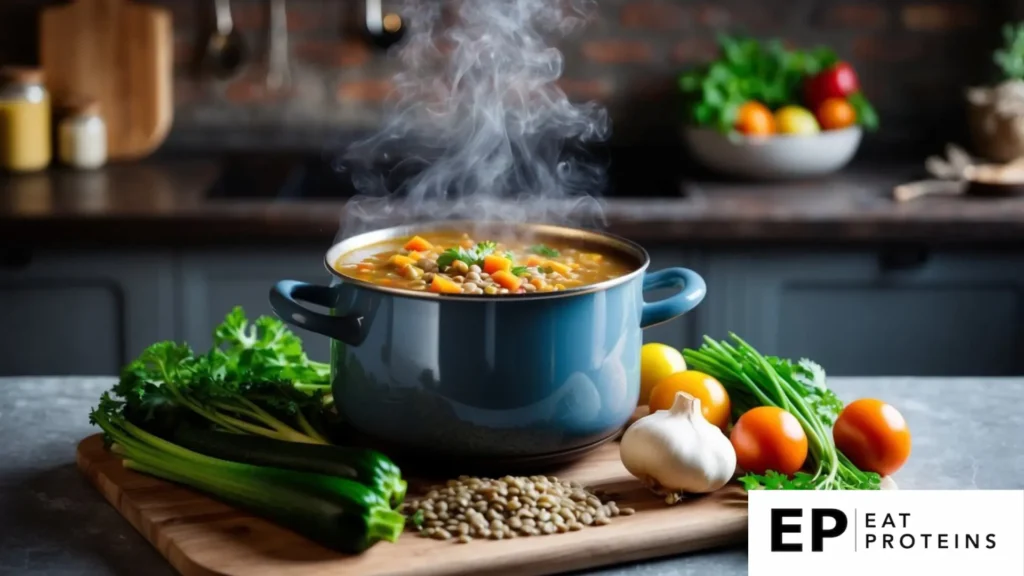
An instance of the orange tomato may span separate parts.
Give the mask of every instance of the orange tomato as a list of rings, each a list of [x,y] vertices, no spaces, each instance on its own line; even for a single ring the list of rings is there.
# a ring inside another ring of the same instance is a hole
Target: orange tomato
[[[730,417],[731,405],[729,397],[723,385],[716,379],[706,374],[691,370],[687,370],[672,374],[660,380],[651,391],[649,406],[651,412],[670,409],[675,400],[678,392],[684,392],[700,400],[704,418],[724,431],[727,429]]]
[[[842,129],[853,125],[857,120],[855,108],[846,100],[841,98],[829,98],[820,104],[817,110],[817,114],[818,121],[822,129],[827,130],[833,130]]]
[[[770,110],[764,105],[756,101],[750,101],[745,103],[738,109],[735,129],[740,132],[749,135],[770,135],[776,132],[775,118]]]
[[[768,469],[790,476],[801,469],[807,457],[808,451],[808,441],[806,435],[799,422],[792,414],[780,408],[769,406],[761,406],[744,413],[737,421],[730,434],[730,440],[736,452],[738,466],[749,472],[764,474]]]
[[[877,473],[883,476],[891,475],[900,469],[909,457],[911,450],[911,435],[905,419],[893,406],[876,399],[862,399],[853,402],[846,406],[834,425],[833,436],[837,448],[854,464],[862,470]]]

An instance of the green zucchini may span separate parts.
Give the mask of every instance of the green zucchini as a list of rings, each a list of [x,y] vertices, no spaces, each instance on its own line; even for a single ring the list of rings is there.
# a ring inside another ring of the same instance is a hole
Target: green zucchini
[[[329,548],[345,553],[360,553],[382,540],[395,542],[404,529],[405,517],[391,508],[388,501],[366,486],[353,480],[313,473],[258,466],[213,458],[187,449],[148,433],[120,417],[112,417],[94,412],[93,419],[106,433],[114,451],[124,457],[124,467],[188,486],[208,494],[216,499],[277,523]]]
[[[349,447],[291,442],[262,437],[201,429],[184,424],[175,427],[172,436],[174,442],[188,449],[211,457],[258,466],[272,467],[319,474],[353,480],[365,485],[378,494],[394,507],[398,507],[404,499],[407,489],[407,483],[401,476],[399,468],[385,455],[373,450]]]

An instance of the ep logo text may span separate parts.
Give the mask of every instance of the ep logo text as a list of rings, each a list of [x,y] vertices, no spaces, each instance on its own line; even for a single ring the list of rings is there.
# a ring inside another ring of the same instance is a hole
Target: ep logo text
[[[804,510],[800,508],[779,508],[771,510],[771,552],[803,552],[805,548],[801,541],[784,541],[784,535],[789,534],[801,534],[803,525],[800,521],[804,519]],[[825,538],[836,538],[845,533],[849,524],[846,514],[841,510],[831,508],[810,510],[810,551],[815,552],[822,552]]]
[[[804,571],[828,573],[832,576],[861,576],[865,573],[892,574],[929,572],[938,573],[976,573],[1024,576],[1024,491],[804,491],[759,490],[748,493],[748,567],[750,576],[765,576]]]

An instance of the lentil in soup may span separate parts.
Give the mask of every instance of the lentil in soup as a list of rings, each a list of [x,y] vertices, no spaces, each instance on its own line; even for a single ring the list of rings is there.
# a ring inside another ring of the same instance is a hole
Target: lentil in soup
[[[623,276],[634,269],[619,258],[589,247],[581,249],[568,242],[537,244],[522,242],[477,241],[466,234],[439,232],[383,242],[340,257],[334,266],[344,275],[376,284],[398,288],[447,294],[501,295],[559,291],[597,283]]]

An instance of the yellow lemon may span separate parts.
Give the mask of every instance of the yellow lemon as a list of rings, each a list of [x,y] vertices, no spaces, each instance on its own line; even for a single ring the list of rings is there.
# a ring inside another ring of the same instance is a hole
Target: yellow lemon
[[[792,105],[786,106],[776,111],[775,118],[778,129],[781,134],[804,135],[811,135],[820,133],[820,127],[817,120],[813,114],[808,110],[799,106]]]
[[[650,343],[643,345],[641,353],[641,391],[638,405],[646,405],[649,401],[651,391],[658,382],[669,375],[686,370],[686,364],[680,351],[670,346],[659,343]]]

